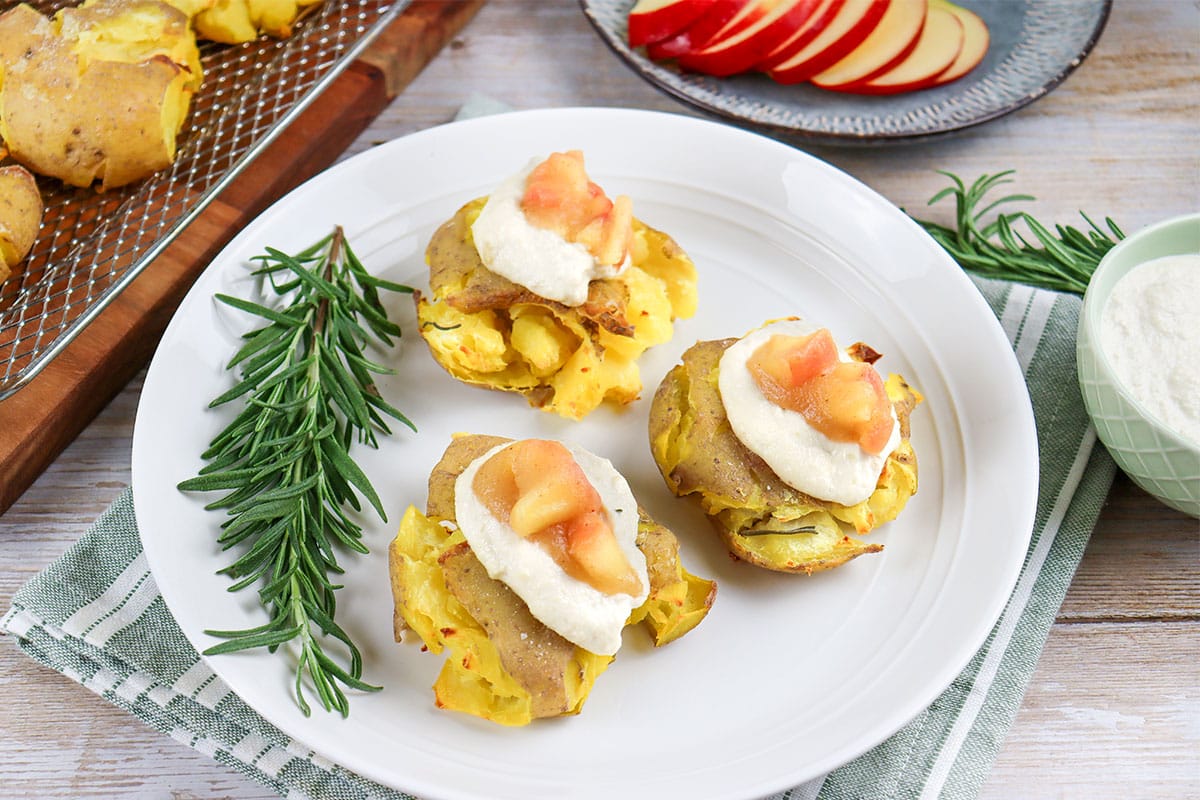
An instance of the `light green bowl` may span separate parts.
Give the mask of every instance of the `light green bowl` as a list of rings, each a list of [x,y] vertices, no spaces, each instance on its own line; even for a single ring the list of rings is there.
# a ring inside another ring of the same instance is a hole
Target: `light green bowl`
[[[1169,429],[1142,406],[1116,378],[1110,361],[1100,348],[1101,313],[1113,286],[1134,266],[1159,257],[1200,252],[1200,213],[1170,219],[1138,231],[1113,247],[1100,263],[1085,294],[1077,339],[1078,376],[1085,404],[1100,438],[1121,468],[1134,482],[1169,506],[1192,516],[1200,517],[1200,449]]]

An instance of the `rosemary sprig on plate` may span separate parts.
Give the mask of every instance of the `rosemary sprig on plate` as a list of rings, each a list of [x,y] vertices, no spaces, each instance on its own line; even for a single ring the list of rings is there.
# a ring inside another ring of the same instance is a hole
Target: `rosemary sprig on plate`
[[[1106,231],[1081,212],[1089,227],[1083,231],[1069,226],[1055,225],[1053,232],[1024,211],[999,213],[991,223],[983,224],[983,217],[1006,203],[1034,200],[1031,195],[1011,194],[984,204],[985,196],[998,186],[1012,182],[1013,169],[991,175],[984,174],[968,187],[962,179],[950,172],[938,171],[951,180],[952,184],[934,195],[927,203],[932,205],[952,195],[956,204],[956,223],[954,228],[914,218],[963,268],[982,276],[1010,280],[1048,289],[1083,294],[1100,260],[1125,235],[1111,218],[1105,218]],[[1030,242],[1016,228],[1022,222],[1035,242]]]
[[[259,598],[271,617],[266,624],[246,630],[207,631],[227,640],[204,651],[210,655],[296,642],[297,655],[295,695],[304,714],[311,714],[302,689],[306,674],[325,709],[349,713],[344,687],[371,692],[379,688],[363,681],[361,652],[335,620],[335,590],[329,574],[341,574],[337,548],[366,554],[360,527],[345,509],[361,510],[360,495],[386,520],[381,503],[366,475],[348,454],[353,441],[377,447],[376,433],[390,433],[385,416],[414,428],[403,414],[380,397],[371,376],[391,371],[363,356],[368,343],[389,345],[402,331],[388,319],[379,298],[379,291],[412,292],[411,288],[370,276],[348,245],[340,228],[294,257],[268,247],[255,270],[283,300],[279,309],[218,293],[218,300],[267,321],[266,325],[244,335],[244,344],[227,366],[240,368],[240,382],[211,402],[212,408],[245,397],[245,406],[202,455],[209,462],[196,477],[178,484],[182,491],[228,491],[206,507],[228,511],[218,540],[225,550],[241,545],[240,555],[220,572],[237,580],[229,589],[236,592],[260,581]],[[338,659],[325,651],[329,637],[341,643]]]
[[[814,533],[818,532],[818,527],[809,525],[807,526],[799,526],[794,528],[778,530],[774,529],[757,529],[753,528],[739,531],[737,535],[746,536],[781,535],[794,535],[802,533]]]

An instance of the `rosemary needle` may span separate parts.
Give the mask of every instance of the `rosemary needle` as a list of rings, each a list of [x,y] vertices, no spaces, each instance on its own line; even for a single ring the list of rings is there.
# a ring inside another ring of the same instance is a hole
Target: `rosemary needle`
[[[983,224],[984,216],[1005,204],[1035,199],[1030,195],[1010,194],[984,204],[985,196],[998,186],[1012,182],[1013,169],[991,175],[984,174],[968,187],[959,177],[950,172],[938,171],[953,182],[927,201],[930,206],[950,196],[956,199],[956,219],[954,228],[913,217],[964,269],[983,276],[1019,282],[1053,290],[1083,294],[1100,260],[1125,235],[1111,218],[1105,218],[1106,231],[1081,212],[1089,227],[1083,231],[1069,226],[1055,225],[1053,231],[1023,211],[999,213],[991,223]],[[1018,223],[1023,224],[1033,239],[1033,244],[1018,231]]]
[[[311,714],[303,689],[306,675],[325,709],[349,714],[343,687],[371,692],[379,688],[363,681],[361,653],[335,619],[335,586],[329,574],[341,574],[336,548],[366,553],[360,530],[345,508],[361,511],[360,495],[386,520],[380,500],[363,471],[348,454],[354,441],[376,448],[376,433],[390,433],[385,416],[413,428],[411,421],[379,396],[372,375],[392,372],[363,356],[369,343],[389,345],[402,331],[386,317],[379,291],[412,292],[411,288],[371,276],[352,252],[340,227],[315,245],[293,256],[268,247],[254,269],[282,300],[280,309],[221,294],[217,299],[268,322],[249,334],[226,368],[240,370],[240,381],[209,404],[212,408],[245,397],[244,407],[202,455],[208,462],[197,477],[179,483],[181,491],[227,491],[206,508],[227,510],[218,541],[225,550],[241,545],[240,555],[220,572],[236,580],[230,592],[261,582],[258,595],[270,618],[264,625],[245,630],[207,631],[227,640],[204,651],[210,655],[297,643],[295,694],[302,713]],[[326,652],[327,643],[335,645],[337,657]]]

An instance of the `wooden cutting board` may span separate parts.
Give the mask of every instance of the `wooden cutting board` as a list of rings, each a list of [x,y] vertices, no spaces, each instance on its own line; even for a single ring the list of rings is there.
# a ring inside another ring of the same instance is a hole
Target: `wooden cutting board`
[[[194,280],[233,236],[280,196],[333,163],[390,101],[394,99],[473,16],[485,0],[414,0],[334,82],[124,290],[67,348],[22,389],[0,403],[0,513],[4,512],[96,415],[149,360],[166,325]]]

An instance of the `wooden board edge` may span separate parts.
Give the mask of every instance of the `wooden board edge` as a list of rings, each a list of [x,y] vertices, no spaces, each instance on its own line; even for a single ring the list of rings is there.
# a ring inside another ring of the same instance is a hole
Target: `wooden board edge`
[[[25,386],[0,403],[0,514],[4,513],[149,360],[176,307],[205,266],[241,228],[284,193],[330,165],[478,11],[485,0],[414,0],[253,163],[175,239],[68,347]]]

